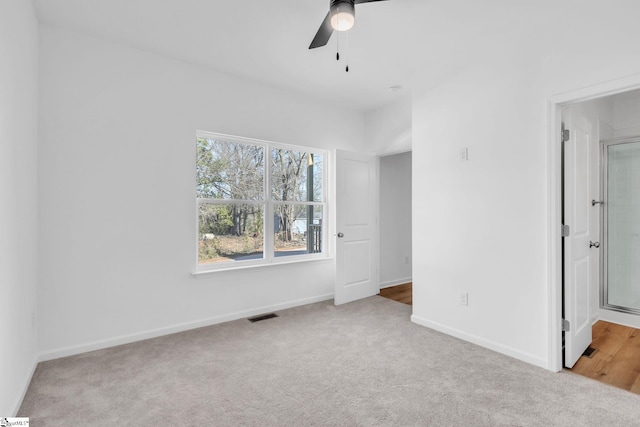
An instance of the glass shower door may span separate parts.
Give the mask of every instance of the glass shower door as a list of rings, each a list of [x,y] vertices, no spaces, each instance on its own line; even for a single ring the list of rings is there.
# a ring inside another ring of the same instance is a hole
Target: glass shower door
[[[603,229],[603,307],[623,312],[640,314],[640,138],[631,138],[622,140],[603,142],[603,188],[604,192]]]

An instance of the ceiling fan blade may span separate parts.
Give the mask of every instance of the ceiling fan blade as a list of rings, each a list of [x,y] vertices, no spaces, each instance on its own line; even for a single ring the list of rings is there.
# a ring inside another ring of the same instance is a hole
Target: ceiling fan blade
[[[314,38],[309,47],[309,49],[313,49],[319,47],[325,46],[328,42],[333,32],[333,29],[330,22],[330,11],[326,16],[324,20]]]
[[[358,4],[371,2],[384,1],[388,1],[386,0],[355,0],[355,4]]]

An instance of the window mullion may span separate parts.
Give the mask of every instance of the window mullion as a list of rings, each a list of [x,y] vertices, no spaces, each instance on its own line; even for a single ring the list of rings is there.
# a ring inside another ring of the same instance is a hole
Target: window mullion
[[[264,226],[264,245],[263,256],[267,262],[272,262],[274,255],[274,207],[271,198],[271,148],[267,146],[264,153],[265,163],[264,171],[265,175],[263,180],[264,186],[264,197],[265,205],[264,209],[265,213]]]

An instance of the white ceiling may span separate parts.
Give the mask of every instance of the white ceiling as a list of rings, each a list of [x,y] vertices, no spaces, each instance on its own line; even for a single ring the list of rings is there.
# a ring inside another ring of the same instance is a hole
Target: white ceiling
[[[485,0],[393,0],[357,5],[356,26],[349,33],[349,50],[340,54],[349,58],[350,73],[344,71],[345,62],[336,62],[336,33],[325,47],[308,51],[308,46],[328,10],[329,0],[33,0],[39,21],[151,51],[320,98],[333,100],[346,107],[366,111],[381,107],[408,94],[418,85],[437,81],[480,55],[511,49],[524,41],[528,41],[563,12],[557,1]],[[391,93],[387,87],[400,84],[405,88],[398,93]]]

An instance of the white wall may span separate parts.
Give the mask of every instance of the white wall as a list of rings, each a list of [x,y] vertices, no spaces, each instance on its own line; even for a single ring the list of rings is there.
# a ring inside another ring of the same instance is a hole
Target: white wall
[[[412,275],[412,249],[411,245],[412,237],[411,204],[411,152],[380,157],[380,288],[411,282]]]
[[[369,111],[365,114],[365,137],[368,151],[381,155],[401,153],[411,150],[411,137],[412,102],[410,96],[404,95],[394,102],[380,108]]]
[[[636,90],[621,94],[612,97],[612,105],[614,120],[615,136],[619,137],[640,135],[640,91]]]
[[[637,6],[631,2],[616,1],[614,5],[591,2],[573,10],[570,20],[550,16],[548,25],[533,37],[503,46],[488,46],[485,58],[466,67],[434,87],[425,87],[421,95],[415,97],[413,113],[413,197],[414,321],[440,330],[543,367],[552,367],[549,331],[551,285],[549,228],[550,224],[550,158],[547,149],[547,101],[551,96],[640,72],[640,57],[634,54],[640,31],[630,16],[637,16]],[[458,303],[460,291],[469,292],[469,305],[465,307]],[[469,160],[463,163],[459,158],[460,147],[469,147]]]
[[[0,354],[0,416],[11,416],[16,413],[35,366],[37,351],[36,318],[37,254],[37,94],[38,78],[37,71],[38,33],[37,22],[30,2],[21,0],[0,1],[0,299],[2,306],[0,313],[0,340],[2,347]]]
[[[414,102],[413,131],[413,271],[414,321],[504,352],[518,358],[540,365],[545,363],[538,346],[545,346],[546,304],[545,238],[546,226],[544,120],[544,96],[539,100],[540,108],[532,107],[533,95],[526,92],[527,80],[506,64],[495,69],[489,64],[477,64]],[[468,306],[458,305],[460,291],[468,293]],[[459,156],[461,147],[468,147],[469,161],[462,162]]]
[[[321,103],[284,91],[164,57],[43,25],[40,40],[41,81],[40,212],[40,257],[41,261],[40,302],[40,349],[45,359],[282,307],[333,297],[334,266],[332,260],[217,273],[195,279],[191,274],[195,266],[195,133],[198,129],[320,148],[362,151],[364,140],[364,114]]]

